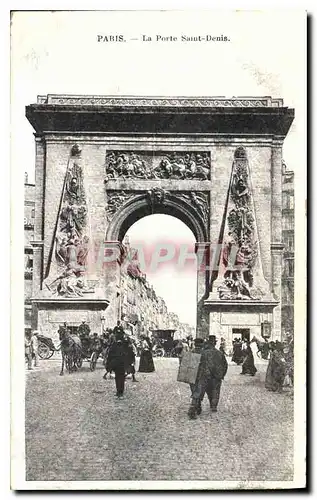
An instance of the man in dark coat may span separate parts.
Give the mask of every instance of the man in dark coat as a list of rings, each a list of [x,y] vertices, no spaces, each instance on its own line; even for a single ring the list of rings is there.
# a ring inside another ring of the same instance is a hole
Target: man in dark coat
[[[192,397],[192,402],[188,414],[189,418],[196,418],[204,393],[207,393],[210,405],[211,411],[216,413],[220,395],[221,384],[227,372],[228,364],[225,355],[216,348],[216,339],[215,335],[210,335],[201,354],[201,358],[197,381]]]
[[[195,338],[194,343],[194,347],[192,350],[193,353],[202,355],[201,354],[204,348],[204,340],[201,338]],[[201,392],[200,399],[197,403],[197,407],[196,409],[197,415],[201,414],[202,411],[201,404],[205,394]],[[194,392],[196,389],[196,384],[190,384],[191,395],[193,396]],[[198,384],[200,380],[200,374],[199,372],[201,367],[200,365],[197,377]]]
[[[127,363],[127,360],[129,356],[127,345],[124,341],[124,332],[122,328],[122,332],[119,328],[116,333],[116,337],[114,342],[111,345],[109,349],[106,366],[106,372],[111,373],[112,370],[115,374],[115,380],[117,393],[116,394],[118,398],[123,397],[125,382],[125,375]]]
[[[124,335],[124,329],[122,325],[120,320],[118,320],[116,325],[113,330],[113,334],[116,336],[119,335],[123,337]]]

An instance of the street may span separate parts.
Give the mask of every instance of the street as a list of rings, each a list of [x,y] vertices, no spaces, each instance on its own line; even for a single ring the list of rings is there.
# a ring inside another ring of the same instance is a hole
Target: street
[[[287,481],[293,479],[293,400],[291,392],[273,393],[266,390],[264,386],[266,362],[257,363],[258,372],[255,377],[240,375],[241,367],[230,364],[222,389],[218,412],[211,415],[207,398],[203,402],[203,413],[195,420],[189,420],[187,414],[190,401],[189,387],[185,384],[177,382],[178,359],[154,358],[156,373],[137,374],[139,384],[127,379],[125,397],[119,401],[115,396],[115,379],[103,381],[103,364],[98,360],[96,371],[90,372],[88,363],[84,363],[81,372],[59,376],[60,360],[40,361],[40,367],[26,374],[26,481],[70,481],[143,480],[199,480],[220,481],[253,480]]]

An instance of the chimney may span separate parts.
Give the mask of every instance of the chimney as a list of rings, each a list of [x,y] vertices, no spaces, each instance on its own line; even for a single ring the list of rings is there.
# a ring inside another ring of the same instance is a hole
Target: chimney
[[[25,172],[24,177],[24,184],[28,184],[28,174],[29,173]]]

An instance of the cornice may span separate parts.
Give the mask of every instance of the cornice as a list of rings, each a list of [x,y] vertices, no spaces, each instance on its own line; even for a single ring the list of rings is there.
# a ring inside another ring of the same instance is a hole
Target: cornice
[[[83,106],[89,105],[93,106],[130,107],[205,107],[209,108],[212,107],[283,107],[283,99],[279,98],[273,98],[269,96],[261,97],[233,97],[229,98],[223,97],[158,97],[136,96],[104,96],[82,95],[67,95],[50,94],[37,97],[37,104]]]

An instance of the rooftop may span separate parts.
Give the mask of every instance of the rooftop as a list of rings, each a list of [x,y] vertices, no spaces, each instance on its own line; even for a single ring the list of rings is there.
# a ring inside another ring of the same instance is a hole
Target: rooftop
[[[37,102],[26,107],[26,116],[33,127],[38,134],[62,133],[125,134],[141,134],[204,135],[231,135],[274,136],[285,137],[294,118],[294,110],[284,106],[283,99],[266,96],[241,96],[229,97],[217,96],[181,97],[113,96],[49,94],[38,96]]]

